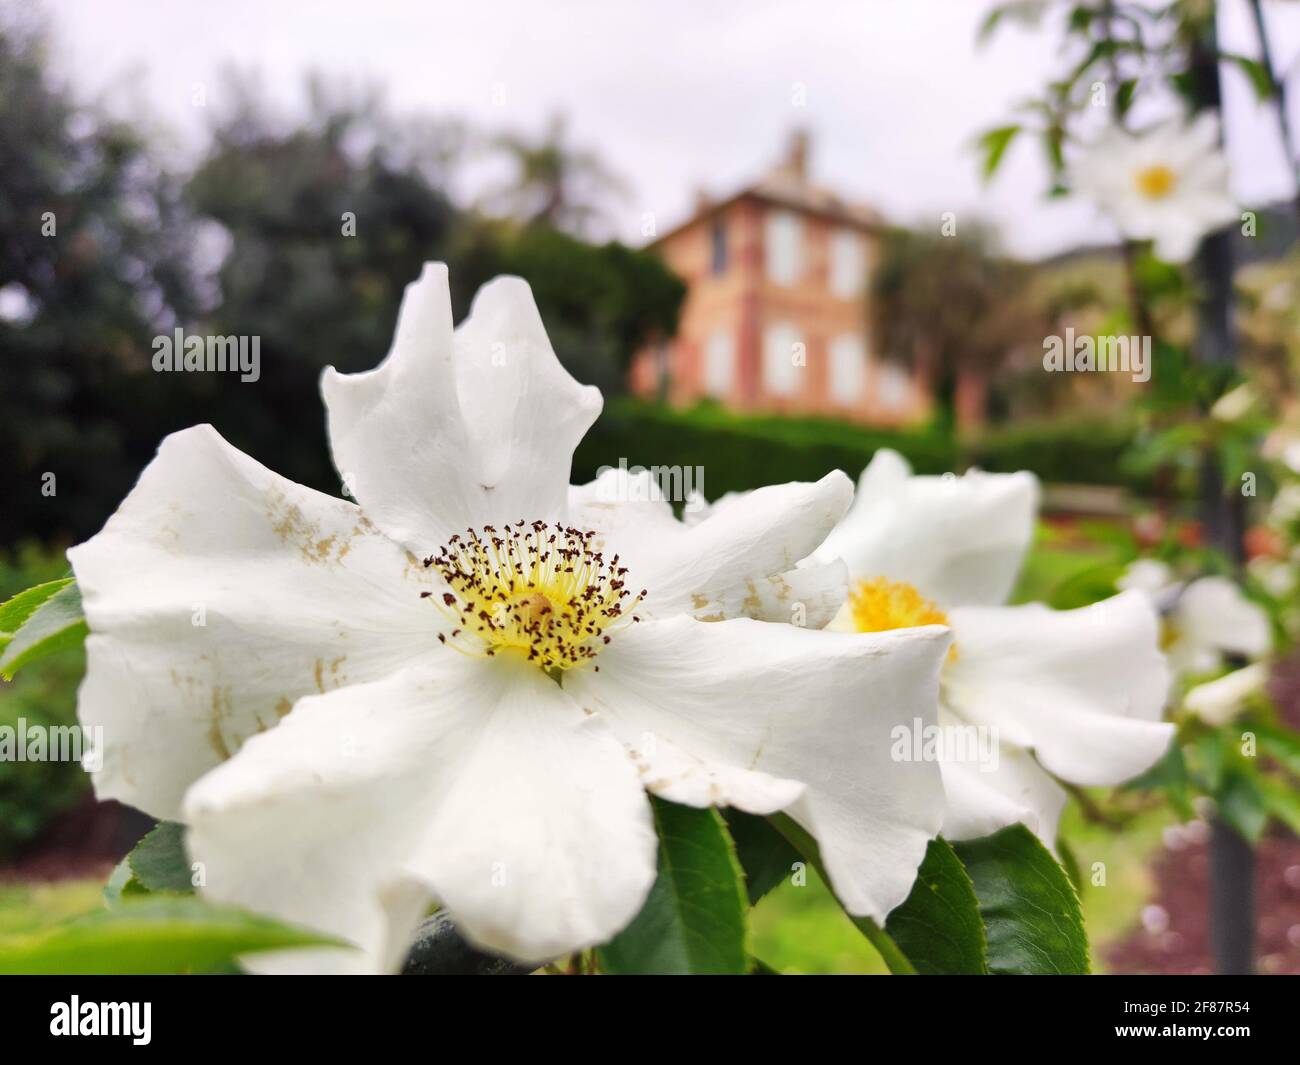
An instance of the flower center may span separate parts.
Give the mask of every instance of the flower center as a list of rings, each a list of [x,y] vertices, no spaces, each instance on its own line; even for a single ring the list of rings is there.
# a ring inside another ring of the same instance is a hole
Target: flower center
[[[849,605],[855,630],[861,632],[875,632],[930,625],[949,625],[947,615],[933,602],[921,595],[913,585],[879,577],[858,582],[849,592]],[[949,652],[949,659],[957,657],[954,646]]]
[[[645,589],[633,598],[625,585],[626,567],[620,566],[618,554],[607,560],[590,546],[594,532],[536,521],[528,524],[522,519],[511,526],[468,529],[465,538],[457,534],[435,554],[423,561],[436,569],[451,590],[443,593],[422,592],[453,624],[451,631],[438,637],[441,642],[469,655],[493,656],[506,650],[519,653],[558,680],[560,671],[587,664],[614,633],[640,619],[630,612],[646,595]]]
[[[1134,178],[1135,184],[1142,195],[1150,199],[1161,199],[1169,195],[1177,184],[1177,175],[1168,167],[1161,164],[1156,164],[1137,171]]]

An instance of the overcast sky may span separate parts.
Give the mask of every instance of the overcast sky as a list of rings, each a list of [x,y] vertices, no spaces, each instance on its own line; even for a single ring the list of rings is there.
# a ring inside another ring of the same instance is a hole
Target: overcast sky
[[[1036,92],[1058,67],[1055,35],[1008,29],[978,49],[975,33],[990,0],[597,0],[578,2],[339,0],[63,0],[50,6],[60,69],[87,94],[158,115],[185,146],[197,144],[208,114],[191,103],[196,82],[216,92],[219,69],[232,63],[260,71],[269,94],[284,108],[296,106],[307,69],[358,84],[379,83],[397,113],[457,116],[486,129],[536,130],[556,108],[569,113],[573,141],[596,148],[633,190],[614,222],[621,236],[637,241],[643,212],[653,212],[664,229],[688,210],[697,186],[725,194],[773,162],[789,128],[799,122],[813,130],[815,177],[849,197],[874,204],[896,221],[936,220],[942,211],[975,209],[999,221],[1008,247],[1036,256],[1109,235],[1086,204],[1046,201],[1037,144],[1016,144],[994,185],[982,188],[969,145],[975,133],[1005,120],[1013,103]],[[1272,126],[1236,69],[1227,71],[1229,145],[1237,194],[1251,204],[1291,192]],[[1300,73],[1300,3],[1266,0],[1280,65]],[[1245,0],[1222,0],[1223,48],[1255,53]],[[792,88],[806,86],[806,103],[796,107]]]

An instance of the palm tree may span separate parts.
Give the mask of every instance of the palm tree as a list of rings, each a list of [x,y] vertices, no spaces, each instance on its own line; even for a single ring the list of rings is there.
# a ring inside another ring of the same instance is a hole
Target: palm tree
[[[516,134],[503,134],[494,139],[494,147],[506,154],[514,164],[515,174],[509,186],[493,197],[498,208],[530,224],[541,223],[581,236],[601,215],[600,203],[610,196],[626,196],[626,186],[593,151],[571,147],[566,136],[567,119],[558,112],[550,118],[541,136],[536,139]]]

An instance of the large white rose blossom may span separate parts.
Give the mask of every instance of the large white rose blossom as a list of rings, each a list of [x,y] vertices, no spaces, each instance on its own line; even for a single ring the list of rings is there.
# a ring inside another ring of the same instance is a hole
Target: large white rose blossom
[[[602,407],[598,391],[575,383],[557,361],[526,283],[503,277],[479,291],[468,319],[453,331],[446,269],[430,264],[404,297],[391,354],[372,372],[322,377],[333,459],[356,504],[283,480],[202,425],[170,436],[101,533],[70,552],[91,632],[78,715],[105,736],[96,793],[188,825],[187,847],[204,872],[206,896],[336,934],[357,946],[258,955],[250,965],[266,971],[390,971],[399,966],[416,923],[437,902],[478,945],[533,962],[609,940],[638,912],[655,877],[656,841],[646,790],[694,806],[730,804],[759,815],[785,809],[818,839],[834,888],[850,912],[879,919],[905,898],[943,811],[938,768],[889,758],[889,735],[896,722],[935,721],[938,671],[951,638],[941,626],[860,636],[781,624],[802,596],[815,623],[844,592],[842,565],[798,567],[846,511],[853,488],[844,474],[760,490],[718,516],[666,536],[658,519],[602,500],[592,486],[569,491],[571,453]]]
[[[880,450],[863,473],[852,509],[814,557],[843,557],[852,578],[850,597],[833,626],[858,631],[894,630],[915,624],[949,624],[954,642],[941,673],[939,756],[947,799],[942,835],[953,840],[979,837],[1020,821],[1051,846],[1066,794],[1054,778],[1079,785],[1115,785],[1137,775],[1163,756],[1173,727],[1160,721],[1167,688],[1167,671],[1158,647],[1158,617],[1145,596],[1131,591],[1081,609],[1057,611],[1040,604],[1006,606],[1033,533],[1039,496],[1037,480],[1029,473],[916,476],[897,452]]]
[[[1113,125],[1083,149],[1070,168],[1073,190],[1091,199],[1109,215],[1125,238],[1154,241],[1154,254],[1168,262],[1183,262],[1190,258],[1205,235],[1238,219],[1238,205],[1230,193],[1228,163],[1219,145],[1219,123],[1213,114],[1203,113],[1191,122],[1172,121],[1136,135]]]

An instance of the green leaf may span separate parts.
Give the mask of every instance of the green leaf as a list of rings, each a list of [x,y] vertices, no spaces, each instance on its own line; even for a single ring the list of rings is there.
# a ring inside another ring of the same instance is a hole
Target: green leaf
[[[1282,781],[1269,777],[1261,777],[1258,782],[1266,806],[1269,812],[1300,837],[1300,796],[1293,787]]]
[[[1072,850],[1064,839],[1058,836],[1055,842],[1055,846],[1058,859],[1077,895],[1082,896],[1084,883],[1077,859]]]
[[[1269,811],[1256,774],[1239,765],[1232,765],[1224,774],[1221,784],[1215,795],[1218,816],[1252,845],[1257,844],[1267,824]]]
[[[728,807],[723,813],[746,879],[746,887],[749,903],[753,905],[791,874],[793,865],[801,861],[801,855],[784,836],[765,818]]]
[[[119,975],[190,973],[206,972],[238,956],[260,951],[309,946],[347,946],[338,940],[237,909],[211,906],[196,898],[156,897],[123,902],[114,908],[36,931],[0,939],[0,974],[46,975],[50,974]]]
[[[1022,128],[1018,123],[988,130],[979,137],[978,146],[982,156],[981,173],[986,180],[993,176],[1001,162],[1010,144]]]
[[[1256,734],[1260,751],[1266,754],[1290,773],[1300,777],[1300,736],[1288,728],[1250,721],[1245,727]]]
[[[1117,88],[1115,105],[1117,113],[1121,119],[1125,117],[1130,109],[1134,100],[1138,82],[1135,78],[1121,80]]]
[[[751,966],[746,947],[745,922],[746,901],[740,865],[722,818],[714,808],[700,809],[651,799],[660,843],[658,877],[642,910],[627,928],[598,951],[603,970],[612,974],[745,974]]]
[[[1190,781],[1186,762],[1182,748],[1176,743],[1171,743],[1164,756],[1144,773],[1122,785],[1124,790],[1163,790],[1174,811],[1184,820],[1191,820],[1196,816],[1191,801]]]
[[[1237,66],[1247,78],[1255,94],[1257,102],[1267,101],[1273,97],[1276,91],[1273,79],[1267,67],[1258,60],[1245,55],[1222,52],[1220,58]]]
[[[1063,869],[1032,833],[1022,825],[1014,825],[989,836],[952,845],[972,881],[985,927],[988,970],[994,974],[1086,974],[1089,970],[1089,950],[1077,896]]]
[[[73,582],[73,577],[67,577],[36,585],[19,593],[0,605],[0,650],[4,649],[16,633],[38,607],[56,593]]]
[[[135,881],[147,892],[168,892],[193,895],[192,866],[184,848],[184,825],[172,822],[162,822],[144,837],[129,854],[126,860]]]
[[[19,668],[49,654],[80,645],[87,633],[79,590],[74,583],[69,582],[49,596],[32,610],[6,644],[0,660],[0,675],[10,681]]]
[[[1192,747],[1197,757],[1197,771],[1195,775],[1197,782],[1207,793],[1217,794],[1224,785],[1227,760],[1227,751],[1223,734],[1218,731],[1202,733],[1195,739]]]
[[[952,849],[942,838],[930,842],[915,883],[907,899],[888,915],[885,930],[921,974],[986,974],[986,940],[978,901],[970,878]]]
[[[128,860],[124,858],[116,865],[103,890],[104,899],[108,906],[115,906],[125,898],[135,895],[146,894],[145,890],[136,882],[131,871]]]

